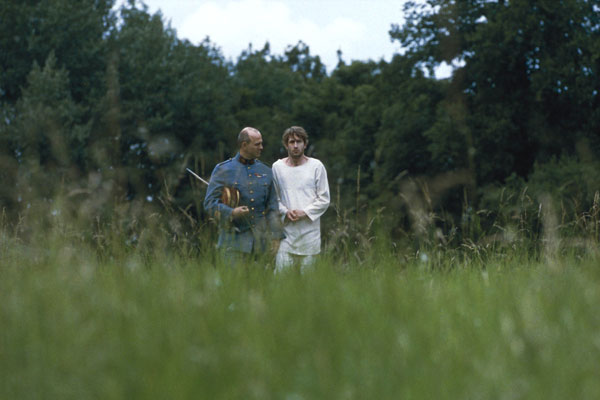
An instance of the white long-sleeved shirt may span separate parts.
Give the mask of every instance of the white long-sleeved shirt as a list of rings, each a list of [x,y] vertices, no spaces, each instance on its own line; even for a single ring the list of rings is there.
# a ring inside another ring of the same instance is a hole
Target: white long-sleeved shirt
[[[320,218],[327,209],[330,203],[330,196],[326,170],[324,166],[319,160],[309,157],[307,162],[298,166],[287,166],[283,160],[277,160],[272,167],[273,177],[279,203],[279,210],[284,221],[283,229],[285,237],[281,242],[280,249],[289,253],[300,255],[314,255],[320,253],[321,244],[320,225]],[[284,219],[288,210],[303,210],[308,217],[295,222]]]

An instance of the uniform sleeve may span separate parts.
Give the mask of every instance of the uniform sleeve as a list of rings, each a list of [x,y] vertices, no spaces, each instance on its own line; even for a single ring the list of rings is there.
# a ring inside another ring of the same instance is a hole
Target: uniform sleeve
[[[211,175],[204,201],[204,207],[210,216],[216,219],[220,223],[226,223],[231,221],[233,208],[223,204],[220,200],[225,184],[225,171],[217,164]]]
[[[330,203],[330,195],[326,169],[320,161],[318,165],[315,169],[315,199],[303,210],[307,215],[311,221],[314,221],[322,216],[328,208]]]

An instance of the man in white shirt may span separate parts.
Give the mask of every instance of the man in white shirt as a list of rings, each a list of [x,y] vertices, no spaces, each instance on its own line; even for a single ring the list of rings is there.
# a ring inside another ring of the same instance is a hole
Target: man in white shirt
[[[320,253],[321,244],[320,225],[320,218],[327,209],[330,203],[330,196],[326,170],[323,164],[317,159],[306,156],[304,152],[308,144],[308,135],[302,127],[293,126],[285,130],[282,140],[284,146],[288,152],[288,157],[276,161],[272,167],[273,177],[279,203],[279,210],[284,223],[283,228],[285,237],[281,242],[276,258],[276,272],[280,272],[296,263],[300,264],[303,270],[314,263],[316,255]]]

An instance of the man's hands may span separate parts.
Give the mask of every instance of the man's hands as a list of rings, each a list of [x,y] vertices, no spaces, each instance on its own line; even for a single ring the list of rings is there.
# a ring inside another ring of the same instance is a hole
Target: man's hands
[[[234,208],[231,215],[233,219],[237,219],[245,216],[249,214],[250,211],[247,206],[240,206],[235,208]]]
[[[304,211],[300,210],[291,210],[286,212],[286,218],[292,222],[295,222],[299,220],[307,217],[306,213]]]
[[[286,218],[292,222],[295,222],[307,217],[306,213],[301,210],[291,210],[286,212]],[[233,219],[237,219],[248,215],[250,211],[247,206],[239,206],[234,208],[231,215]]]

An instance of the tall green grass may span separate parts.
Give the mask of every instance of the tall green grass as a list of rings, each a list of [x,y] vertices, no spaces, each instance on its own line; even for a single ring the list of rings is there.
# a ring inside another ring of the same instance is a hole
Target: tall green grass
[[[370,399],[374,398],[507,399],[600,398],[600,258],[598,250],[598,195],[592,209],[567,222],[553,216],[550,204],[539,205],[521,194],[495,210],[468,211],[458,227],[431,208],[407,209],[416,228],[399,233],[390,232],[385,211],[348,213],[333,205],[332,221],[324,221],[325,251],[313,269],[274,275],[271,263],[257,262],[232,270],[214,249],[214,225],[196,220],[172,207],[141,209],[125,203],[113,208],[112,217],[82,218],[52,202],[48,208],[35,207],[19,218],[0,222],[0,399],[184,399]]]
[[[139,250],[122,250],[108,256],[83,243],[75,244],[59,235],[49,235],[40,247],[4,235],[0,273],[0,399],[75,399],[172,398],[243,399],[485,398],[597,398],[600,394],[600,270],[596,256],[565,255],[555,258],[553,264],[525,256],[487,258],[484,263],[472,257],[468,262],[401,257],[397,254],[364,251],[361,259],[349,257],[346,262],[324,255],[314,269],[302,274],[295,270],[275,276],[266,265],[255,263],[239,269],[228,268],[214,254]]]

